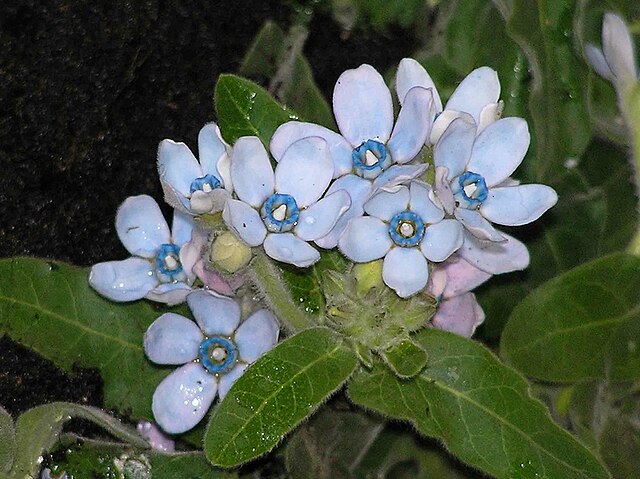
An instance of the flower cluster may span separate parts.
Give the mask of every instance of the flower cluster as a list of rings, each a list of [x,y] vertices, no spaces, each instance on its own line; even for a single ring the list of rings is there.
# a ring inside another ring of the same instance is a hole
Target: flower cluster
[[[526,245],[493,226],[521,226],[537,219],[558,201],[554,189],[544,185],[522,185],[510,177],[526,156],[530,140],[527,124],[522,118],[503,118],[497,73],[486,66],[473,71],[462,81],[444,106],[430,76],[416,60],[404,59],[399,65],[395,88],[401,109],[395,118],[392,95],[379,72],[367,64],[341,74],[333,92],[333,108],[339,132],[311,123],[292,120],[278,127],[267,146],[256,136],[241,137],[230,147],[215,124],[206,124],[198,134],[198,159],[184,143],[162,140],[158,154],[158,170],[166,201],[175,208],[171,232],[155,201],[146,195],[128,198],[117,211],[116,231],[132,258],[94,265],[89,281],[98,292],[115,301],[133,301],[144,297],[172,305],[187,300],[196,322],[173,313],[165,313],[151,325],[145,336],[145,351],[150,360],[159,364],[183,365],[159,384],[153,399],[154,417],[167,433],[187,431],[200,421],[216,396],[223,397],[247,366],[276,344],[279,328],[275,317],[266,310],[257,311],[240,325],[240,306],[233,300],[216,293],[232,295],[236,287],[221,274],[206,267],[210,260],[227,274],[239,270],[251,260],[251,248],[262,248],[272,259],[306,269],[321,259],[321,250],[336,248],[353,263],[367,263],[380,260],[382,281],[403,299],[424,291],[439,300],[439,309],[431,325],[469,336],[485,316],[470,290],[494,275],[528,267],[529,257]],[[194,288],[198,279],[209,290]],[[206,230],[213,220],[217,228]]]

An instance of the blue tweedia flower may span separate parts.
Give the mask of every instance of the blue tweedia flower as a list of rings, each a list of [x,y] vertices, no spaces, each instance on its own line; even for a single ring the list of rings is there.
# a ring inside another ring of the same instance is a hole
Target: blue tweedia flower
[[[112,300],[122,302],[138,300],[144,297],[151,300],[170,304],[181,303],[191,290],[191,285],[195,279],[192,269],[201,252],[191,242],[194,225],[192,217],[175,210],[171,232],[155,200],[146,194],[127,198],[119,208],[116,217],[116,229],[119,237],[125,247],[133,256],[125,260],[99,263],[93,266],[89,278],[90,285],[102,295]]]
[[[221,211],[232,189],[232,185],[229,175],[230,162],[229,147],[222,138],[219,129],[215,123],[209,123],[200,130],[198,138],[199,152],[199,162],[186,144],[166,139],[161,142],[158,151],[158,167],[160,179],[167,202],[179,210],[193,215]]]
[[[351,206],[330,232],[314,242],[320,247],[330,249],[337,245],[338,239],[350,219],[363,215],[363,206],[368,197],[380,188],[393,186],[416,177],[426,169],[426,165],[407,165],[418,153],[429,136],[435,114],[432,91],[418,86],[409,90],[403,98],[403,104],[395,124],[391,94],[382,77],[372,66],[363,64],[359,68],[345,71],[339,78],[334,88],[333,109],[340,134],[315,124],[295,121],[283,124],[276,131],[271,140],[270,149],[276,161],[280,161],[287,148],[295,141],[310,136],[319,136],[326,140],[333,159],[335,181],[329,189],[328,194],[342,190],[347,191],[351,198]]]
[[[274,259],[301,267],[311,266],[321,258],[319,252],[308,243],[326,235],[351,204],[349,194],[342,190],[323,196],[333,176],[334,168],[327,143],[320,137],[308,137],[295,142],[284,153],[274,173],[266,150],[257,137],[241,137],[234,146],[231,168],[231,176],[238,199],[228,199],[223,212],[224,222],[239,238],[251,247],[263,245],[266,253]]]
[[[241,307],[236,301],[205,290],[197,290],[187,295],[187,302],[195,318],[196,322],[174,313],[165,313],[151,324],[144,336],[144,347],[147,357],[155,363],[165,365],[182,365],[163,380],[156,389],[153,396],[152,409],[156,421],[165,432],[175,434],[190,430],[202,420],[216,396],[223,398],[237,379],[241,376],[249,365],[276,345],[279,334],[279,324],[273,314],[264,309],[258,310],[241,323]]]
[[[407,93],[416,86],[433,90],[436,117],[427,144],[433,145],[437,142],[442,134],[453,120],[460,117],[471,119],[478,125],[478,133],[487,126],[500,118],[504,104],[499,99],[501,89],[497,73],[495,70],[485,66],[475,69],[464,78],[451,95],[443,109],[442,102],[433,81],[425,69],[416,61],[410,58],[405,58],[400,62],[396,78],[396,88],[401,105]]]
[[[401,297],[408,297],[418,292],[426,286],[429,278],[429,268],[427,260],[434,262],[444,261],[462,245],[462,227],[455,219],[444,219],[444,213],[441,207],[432,200],[433,194],[430,186],[414,179],[408,186],[400,186],[391,191],[381,191],[373,195],[364,205],[364,210],[370,216],[363,216],[351,219],[339,240],[338,246],[342,253],[353,261],[361,263],[373,261],[384,257],[383,268],[383,281]]]
[[[478,135],[475,121],[464,118],[456,118],[443,133],[434,149],[434,161],[436,168],[435,192],[446,213],[453,216],[465,227],[465,243],[459,254],[474,266],[490,274],[498,274],[526,267],[529,259],[526,247],[513,238],[495,229],[492,224],[515,226],[527,224],[537,219],[557,202],[557,193],[549,186],[538,184],[521,185],[509,178],[522,161],[528,149],[530,137],[526,121],[520,118],[512,117],[501,119],[489,125]]]

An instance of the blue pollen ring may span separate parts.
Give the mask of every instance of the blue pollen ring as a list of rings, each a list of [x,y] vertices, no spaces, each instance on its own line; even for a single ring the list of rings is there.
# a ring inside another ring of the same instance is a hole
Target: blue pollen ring
[[[393,216],[390,222],[388,231],[391,238],[396,245],[403,247],[415,247],[421,242],[424,236],[426,228],[424,222],[420,216],[410,211],[404,211]]]
[[[162,244],[156,256],[155,263],[156,261],[156,267],[159,272],[165,275],[170,276],[176,275],[182,272],[183,268],[180,262],[179,256],[180,250],[178,246],[174,244]]]
[[[355,148],[352,153],[352,158],[353,166],[357,174],[366,179],[373,179],[378,176],[391,165],[391,158],[386,149],[385,145],[375,140],[368,140],[361,145]],[[377,160],[369,165],[367,159],[367,152],[372,153]]]
[[[264,223],[268,231],[276,233],[285,232],[292,230],[299,220],[300,212],[296,202],[293,196],[286,194],[274,193],[267,198],[260,211]]]
[[[487,199],[488,191],[484,177],[479,174],[469,171],[467,171],[452,181],[451,189],[458,206],[468,209],[476,209],[481,206],[483,202]],[[464,188],[472,186],[472,191],[468,192]]]
[[[228,372],[233,366],[236,361],[237,355],[237,350],[233,342],[228,339],[221,337],[211,337],[204,340],[200,345],[200,359],[202,364],[208,372],[215,374]]]
[[[193,194],[196,190],[204,191],[207,185],[212,190],[223,187],[221,181],[215,176],[211,174],[206,175],[193,180],[190,186],[190,194]]]

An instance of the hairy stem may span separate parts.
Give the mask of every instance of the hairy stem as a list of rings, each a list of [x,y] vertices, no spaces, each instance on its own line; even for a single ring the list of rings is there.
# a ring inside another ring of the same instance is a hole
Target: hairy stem
[[[632,153],[632,165],[634,176],[636,192],[638,200],[638,211],[640,214],[640,82],[636,82],[635,85],[628,87],[620,99],[621,106],[631,135]],[[636,232],[627,250],[633,254],[640,255],[640,222],[638,222]]]
[[[315,326],[313,318],[306,313],[292,300],[291,293],[287,287],[279,271],[272,261],[263,251],[259,251],[251,263],[250,267],[252,274],[253,280],[258,289],[273,311],[288,331],[293,332],[297,332]]]

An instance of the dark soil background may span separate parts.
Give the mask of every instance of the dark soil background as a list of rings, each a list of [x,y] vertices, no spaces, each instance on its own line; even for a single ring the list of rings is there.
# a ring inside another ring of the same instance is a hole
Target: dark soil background
[[[24,255],[52,258],[86,266],[102,261],[125,258],[128,254],[120,244],[113,226],[116,209],[127,196],[147,193],[162,201],[155,163],[157,145],[164,137],[186,142],[195,149],[198,130],[205,123],[216,119],[212,96],[218,74],[235,71],[260,26],[270,18],[286,30],[305,2],[263,0],[185,1],[109,1],[3,0],[0,4],[0,257]],[[83,371],[70,375],[5,337],[0,340],[0,404],[14,415],[38,404],[60,400],[102,405],[101,379],[95,371]],[[413,50],[412,35],[394,28],[382,33],[362,29],[341,38],[341,31],[324,9],[312,19],[305,51],[321,89],[329,99],[336,79],[343,70],[367,62],[384,71]]]

